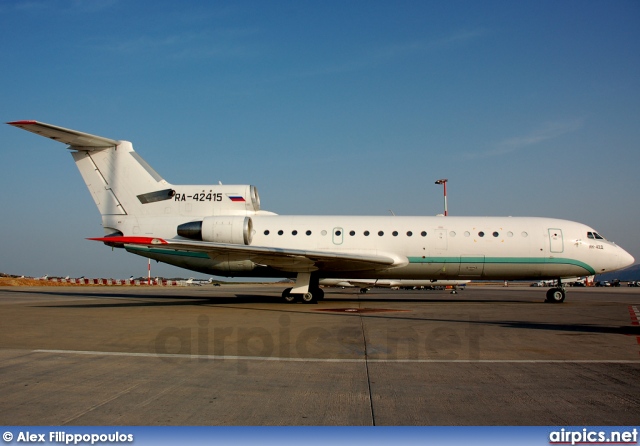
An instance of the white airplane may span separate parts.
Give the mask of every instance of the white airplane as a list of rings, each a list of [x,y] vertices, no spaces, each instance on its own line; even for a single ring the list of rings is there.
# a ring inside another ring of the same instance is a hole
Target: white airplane
[[[191,286],[201,286],[205,284],[212,284],[213,280],[212,278],[211,278],[207,280],[201,280],[190,277],[189,279],[185,281],[185,284]]]
[[[91,239],[149,258],[206,274],[223,276],[266,277],[296,277],[296,285],[283,291],[285,301],[314,302],[324,296],[318,284],[320,278],[339,278],[441,280],[493,279],[506,280],[556,280],[558,285],[547,292],[547,301],[564,302],[566,293],[561,278],[598,274],[623,268],[634,263],[633,257],[614,243],[606,240],[590,227],[580,223],[558,219],[526,217],[414,217],[388,216],[281,216],[261,209],[257,189],[250,185],[173,185],[167,182],[134,151],[130,142],[111,139],[34,121],[16,121],[8,124],[66,144],[102,216],[104,236]]]
[[[471,280],[414,280],[410,279],[400,280],[372,279],[320,279],[319,284],[323,286],[359,287],[362,294],[366,293],[371,287],[400,288],[409,288],[452,287],[452,294],[456,294],[458,287],[464,287]]]
[[[587,277],[574,277],[570,278],[562,278],[561,280],[563,284],[569,284],[570,286],[575,283],[585,284],[587,281]],[[551,287],[556,285],[556,280],[544,280],[542,281],[538,281],[530,286],[547,287]],[[593,275],[588,280],[593,282]]]

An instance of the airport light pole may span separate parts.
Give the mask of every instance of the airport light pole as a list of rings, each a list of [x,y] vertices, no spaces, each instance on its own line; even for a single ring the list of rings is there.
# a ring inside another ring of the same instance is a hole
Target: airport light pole
[[[435,182],[435,184],[442,184],[444,187],[444,216],[448,216],[447,201],[447,179],[440,179]]]

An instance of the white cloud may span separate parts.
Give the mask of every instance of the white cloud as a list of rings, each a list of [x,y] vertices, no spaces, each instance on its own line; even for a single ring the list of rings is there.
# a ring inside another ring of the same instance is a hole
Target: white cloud
[[[363,50],[361,54],[349,58],[340,62],[327,63],[325,66],[312,68],[289,74],[286,78],[304,78],[354,72],[368,69],[373,66],[390,63],[400,58],[413,56],[419,54],[435,52],[479,38],[486,34],[486,29],[458,31],[439,38],[411,41],[385,45],[367,50]]]
[[[227,57],[228,58],[252,58],[259,55],[259,50],[250,44],[241,43],[239,37],[250,36],[259,32],[255,29],[227,30],[213,32],[205,31],[166,35],[154,37],[149,35],[142,35],[128,39],[122,39],[118,41],[108,43],[99,47],[103,50],[115,53],[134,55],[149,53],[155,54],[162,53],[164,57],[171,57],[181,59],[202,59]]]
[[[18,11],[25,12],[50,12],[48,11],[63,12],[100,13],[107,9],[109,9],[118,4],[121,0],[93,0],[89,1],[85,0],[25,0],[12,3],[13,8]]]
[[[486,158],[500,155],[504,155],[531,147],[546,141],[551,140],[576,131],[583,127],[584,123],[584,118],[579,118],[574,120],[550,122],[536,129],[525,135],[505,139],[493,145],[493,147],[485,151],[477,152],[468,152],[463,154],[463,159],[473,159]]]
[[[485,35],[487,31],[483,29],[478,29],[474,30],[455,31],[449,35],[430,40],[420,40],[385,46],[379,49],[371,59],[374,60],[382,59],[382,60],[395,58],[416,53],[423,53],[441,50],[457,45],[460,45],[479,38]]]

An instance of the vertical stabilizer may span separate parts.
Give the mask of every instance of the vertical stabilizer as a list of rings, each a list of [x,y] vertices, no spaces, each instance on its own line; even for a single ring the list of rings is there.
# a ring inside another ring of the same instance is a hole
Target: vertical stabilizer
[[[166,193],[166,199],[171,198],[170,185],[134,151],[130,142],[120,141],[116,147],[91,152],[85,151],[77,151],[72,154],[78,168],[99,210],[102,215],[136,215],[153,214],[157,207],[153,205],[155,201],[162,201],[161,194]]]
[[[193,221],[200,221],[209,216],[243,216],[252,215],[260,211],[260,201],[255,185],[172,185],[166,181],[134,151],[131,142],[107,138],[36,121],[16,121],[9,124],[27,131],[67,144],[78,168],[102,216],[102,222],[106,234],[118,233],[125,234],[161,234],[168,237],[175,236],[178,225]]]

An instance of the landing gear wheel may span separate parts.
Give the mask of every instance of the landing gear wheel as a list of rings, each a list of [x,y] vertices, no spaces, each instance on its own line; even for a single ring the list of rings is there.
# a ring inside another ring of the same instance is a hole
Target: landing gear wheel
[[[314,296],[311,292],[308,292],[301,295],[302,301],[305,303],[316,303],[316,300]]]
[[[456,290],[452,290],[450,294],[457,294],[457,291]]]
[[[566,295],[566,291],[562,288],[551,288],[547,291],[546,296],[546,302],[555,303],[560,303],[564,302]]]
[[[360,291],[361,294],[366,294],[368,290],[365,288],[361,288]]]
[[[318,301],[324,299],[324,292],[322,289],[318,288],[317,289],[311,290],[312,294],[313,294],[316,301]]]
[[[282,297],[286,303],[295,303],[297,299],[297,295],[291,294],[292,288],[288,288],[283,291],[282,296]]]

